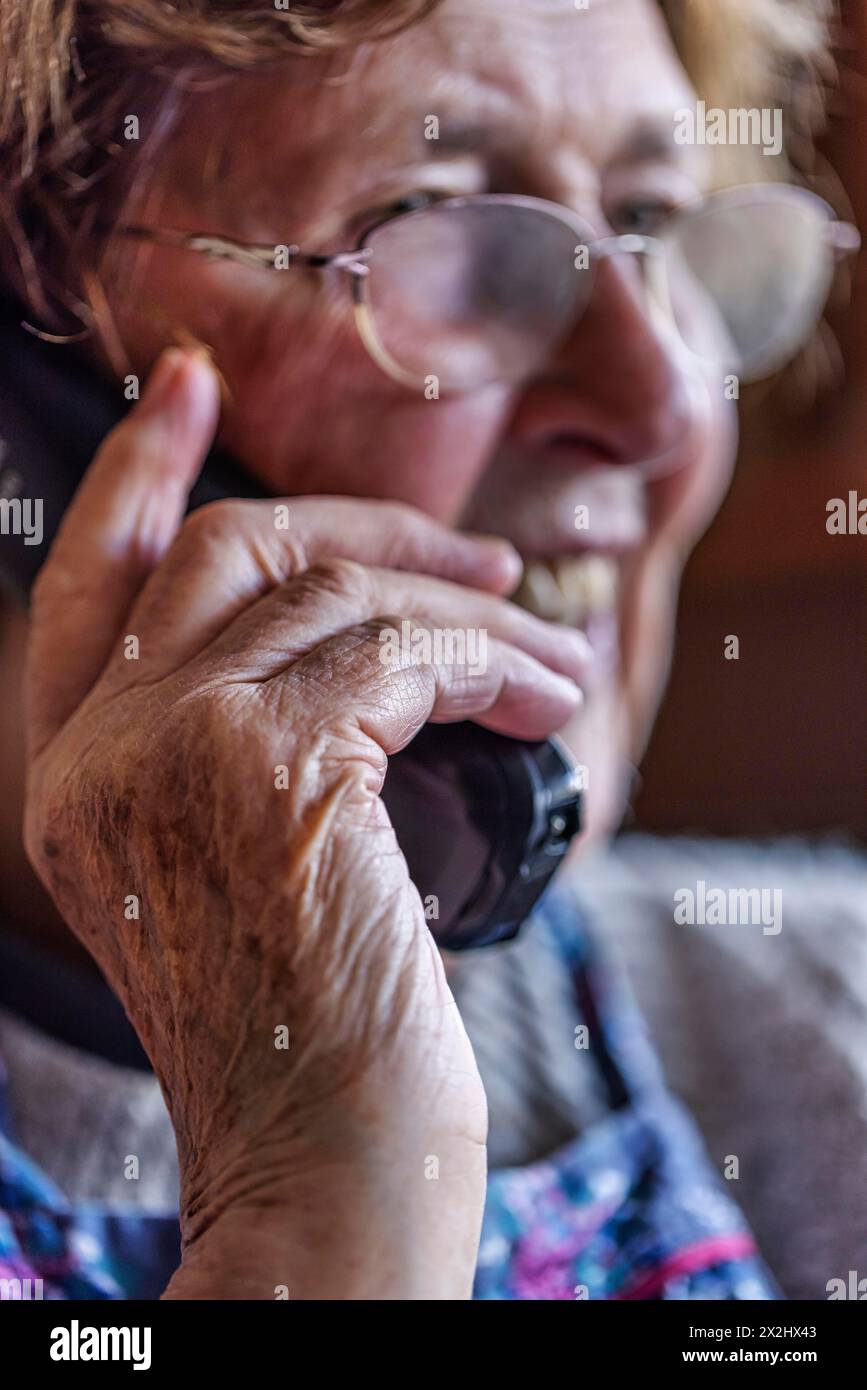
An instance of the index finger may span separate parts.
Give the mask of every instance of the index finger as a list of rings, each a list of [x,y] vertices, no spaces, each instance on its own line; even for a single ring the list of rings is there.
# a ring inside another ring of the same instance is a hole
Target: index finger
[[[216,376],[202,353],[171,349],[162,355],[149,379],[142,399],[107,437],[74,496],[34,588],[27,670],[30,749],[37,753],[62,726],[94,684],[118,638],[125,617],[141,587],[174,538],[186,509],[188,494],[213,439],[219,415],[219,390]]]

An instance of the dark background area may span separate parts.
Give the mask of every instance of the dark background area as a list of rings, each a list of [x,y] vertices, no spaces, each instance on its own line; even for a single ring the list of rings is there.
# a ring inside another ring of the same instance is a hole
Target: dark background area
[[[726,835],[843,829],[867,843],[867,535],[828,535],[826,503],[853,490],[867,499],[867,258],[863,248],[849,274],[844,274],[825,338],[780,382],[742,400],[742,448],[729,499],[689,563],[682,592],[677,648],[670,686],[645,759],[632,828],[668,833],[691,829]],[[828,126],[820,146],[812,186],[867,234],[867,6],[854,0],[843,8],[843,27],[837,52],[841,87],[831,95]],[[731,633],[740,637],[740,660],[724,660],[724,639]]]

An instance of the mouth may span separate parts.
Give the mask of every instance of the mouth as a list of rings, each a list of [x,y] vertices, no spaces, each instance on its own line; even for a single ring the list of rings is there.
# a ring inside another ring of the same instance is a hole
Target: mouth
[[[593,650],[599,675],[610,675],[619,662],[619,629],[618,608],[621,586],[621,566],[613,555],[586,552],[578,555],[527,561],[521,583],[512,600],[543,620],[583,629]]]
[[[619,671],[621,615],[634,558],[649,541],[650,523],[646,482],[634,469],[607,466],[596,461],[592,467],[577,468],[574,450],[561,457],[506,448],[496,455],[488,485],[478,488],[463,518],[464,526],[508,537],[524,559],[523,577],[511,600],[541,619],[583,630],[597,657],[592,666],[601,683]]]
[[[616,614],[620,583],[620,570],[617,560],[612,556],[595,553],[584,553],[580,555],[534,560],[527,563],[521,584],[513,597],[515,601],[540,618],[581,628],[595,618]]]

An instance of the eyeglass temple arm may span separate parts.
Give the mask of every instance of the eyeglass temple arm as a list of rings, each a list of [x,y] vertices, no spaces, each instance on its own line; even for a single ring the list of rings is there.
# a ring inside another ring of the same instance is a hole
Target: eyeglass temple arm
[[[125,235],[202,254],[214,259],[226,259],[262,268],[276,268],[277,245],[257,245],[204,233],[188,233],[166,229],[127,225],[115,230]],[[286,245],[288,267],[295,264],[317,269],[331,267],[361,278],[370,273],[366,263],[372,253],[369,247],[327,255],[302,252],[298,244]],[[631,233],[600,238],[589,244],[588,249],[596,259],[604,259],[617,254],[652,254],[661,250],[660,242],[654,237]],[[860,250],[862,239],[858,228],[849,222],[830,220],[827,225],[826,238],[836,257],[841,259]]]
[[[657,238],[631,233],[601,238],[589,244],[588,249],[599,260],[618,254],[650,254],[661,249],[661,243]],[[826,239],[837,255],[843,256],[857,252],[861,248],[862,238],[857,227],[847,222],[834,220],[827,223]]]
[[[263,268],[277,269],[276,254],[280,245],[256,245],[203,233],[188,233],[166,229],[128,225],[115,229],[124,235],[201,254],[213,259],[226,259]],[[285,247],[288,265],[301,265],[319,269],[331,267],[346,271],[356,276],[363,276],[369,274],[369,267],[365,264],[371,253],[369,248],[335,253],[330,255],[302,253],[299,246],[292,244]]]

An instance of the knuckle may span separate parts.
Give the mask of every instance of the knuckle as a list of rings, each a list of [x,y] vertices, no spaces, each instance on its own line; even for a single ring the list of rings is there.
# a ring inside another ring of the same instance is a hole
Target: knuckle
[[[390,501],[384,504],[384,509],[387,513],[392,523],[407,530],[414,530],[427,529],[436,524],[421,509],[410,503],[402,501]]]
[[[428,542],[439,535],[442,529],[438,523],[420,509],[408,503],[400,502],[391,502],[385,505],[389,533],[392,538],[392,548],[398,550],[410,545]]]
[[[352,630],[358,638],[378,648],[381,646],[383,635],[401,631],[402,623],[406,621],[406,614],[387,613],[376,616],[362,623],[357,624]],[[422,627],[425,623],[414,621],[414,626]]]
[[[312,583],[320,592],[331,593],[341,597],[364,594],[369,586],[369,573],[365,566],[359,562],[345,557],[332,557],[318,562],[307,571],[308,582]]]
[[[353,635],[356,644],[363,644],[372,654],[376,654],[378,664],[384,664],[382,655],[385,639],[390,638],[397,642],[402,655],[405,655],[400,640],[404,632],[404,625],[410,622],[412,633],[430,628],[425,619],[409,618],[405,612],[401,614],[388,612],[373,617],[355,625],[349,630]],[[401,667],[410,663],[404,660],[387,663]]]
[[[378,641],[381,633],[395,629],[400,630],[403,623],[410,622],[413,630],[430,629],[430,622],[422,617],[412,616],[406,612],[386,612],[379,613],[364,623],[359,625],[359,631],[363,630]]]
[[[84,762],[73,775],[67,772],[48,781],[44,778],[31,780],[25,801],[22,829],[24,846],[30,862],[44,885],[53,893],[66,876],[76,879],[88,854],[93,853],[104,818],[102,811],[106,781],[90,763]],[[84,817],[88,827],[86,840],[82,833]]]
[[[229,537],[237,534],[242,519],[243,509],[241,505],[232,499],[221,499],[206,504],[192,512],[185,518],[180,530],[178,540],[181,545],[195,549],[208,548],[215,543],[223,544]]]
[[[31,590],[30,601],[32,615],[36,621],[47,616],[51,617],[59,607],[61,612],[90,594],[82,573],[75,571],[56,554],[49,557],[37,576]]]
[[[377,684],[388,684],[397,675],[404,684],[409,681],[428,688],[436,685],[437,677],[434,664],[418,660],[400,639],[407,615],[387,614],[379,615],[350,629],[351,639],[358,650],[357,659],[363,664],[368,681],[374,678]],[[423,630],[431,631],[431,626],[426,620],[413,618],[411,624],[414,635]],[[398,656],[393,655],[393,644],[397,640]]]

